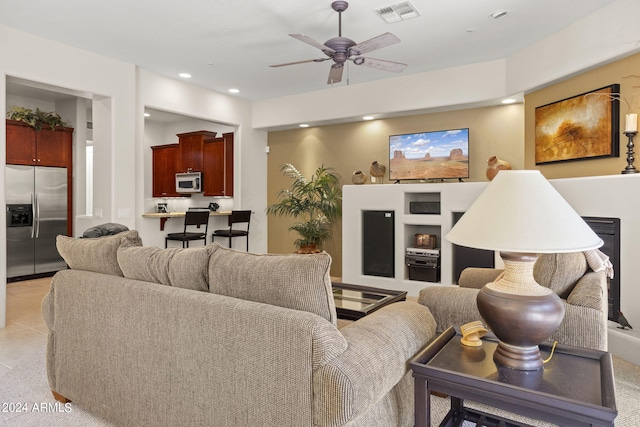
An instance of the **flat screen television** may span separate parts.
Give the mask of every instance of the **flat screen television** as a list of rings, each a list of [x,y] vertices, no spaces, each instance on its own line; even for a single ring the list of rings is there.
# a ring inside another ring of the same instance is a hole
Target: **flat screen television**
[[[429,180],[460,179],[469,177],[469,128],[456,129],[395,135],[389,136],[389,177],[390,181],[407,180]]]

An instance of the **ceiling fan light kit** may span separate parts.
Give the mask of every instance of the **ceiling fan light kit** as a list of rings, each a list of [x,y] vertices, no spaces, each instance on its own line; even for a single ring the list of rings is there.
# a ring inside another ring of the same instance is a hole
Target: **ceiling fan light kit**
[[[398,73],[403,71],[407,65],[402,63],[365,57],[360,55],[400,42],[396,36],[388,32],[358,44],[347,37],[342,37],[342,24],[341,15],[348,7],[348,2],[340,0],[331,4],[332,9],[339,13],[339,20],[338,37],[331,38],[323,44],[303,34],[290,34],[290,36],[321,50],[327,57],[272,65],[269,67],[278,67],[313,62],[322,62],[330,59],[334,62],[331,66],[327,83],[330,84],[337,83],[341,81],[344,68],[344,64],[347,60],[351,61],[356,65],[363,65],[371,68]]]

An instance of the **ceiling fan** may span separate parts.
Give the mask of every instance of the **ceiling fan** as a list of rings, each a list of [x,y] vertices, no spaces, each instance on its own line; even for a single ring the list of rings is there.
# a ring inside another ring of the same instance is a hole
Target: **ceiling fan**
[[[332,9],[339,13],[339,26],[338,37],[331,38],[323,44],[303,34],[289,34],[290,36],[321,50],[327,57],[273,65],[269,67],[278,67],[311,62],[322,62],[331,59],[335,62],[331,65],[327,84],[337,83],[341,81],[345,62],[349,60],[358,65],[362,65],[381,70],[393,72],[401,72],[406,68],[407,64],[383,60],[360,56],[361,55],[400,42],[396,36],[388,32],[358,44],[346,37],[342,37],[341,24],[341,15],[348,7],[348,1],[334,1],[331,5]]]

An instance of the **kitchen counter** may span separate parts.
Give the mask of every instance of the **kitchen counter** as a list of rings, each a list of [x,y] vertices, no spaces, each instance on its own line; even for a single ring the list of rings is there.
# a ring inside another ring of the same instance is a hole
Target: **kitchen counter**
[[[185,216],[187,212],[173,212],[161,213],[156,212],[152,213],[146,213],[142,214],[142,217],[147,218],[160,218],[160,230],[163,231],[165,226],[166,221],[171,218],[180,218]],[[231,211],[211,211],[209,216],[227,216],[231,215]]]

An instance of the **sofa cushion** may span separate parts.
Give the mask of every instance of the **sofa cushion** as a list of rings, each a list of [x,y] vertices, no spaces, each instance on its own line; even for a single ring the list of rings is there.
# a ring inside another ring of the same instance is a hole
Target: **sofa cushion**
[[[124,241],[117,251],[117,259],[123,274],[127,278],[200,291],[208,291],[208,270],[211,245],[200,248],[175,248],[161,249],[157,247],[142,247]]]
[[[209,290],[213,293],[314,313],[337,325],[336,311],[329,273],[331,262],[331,256],[325,252],[316,254],[289,254],[285,255],[267,254],[256,254],[232,250],[215,243],[209,266]]]
[[[74,238],[62,235],[58,235],[56,239],[56,246],[59,253],[71,269],[82,270],[119,276],[123,276],[123,272],[120,268],[117,257],[117,251],[124,239],[134,245],[141,246],[142,242],[136,230],[130,230],[114,235],[95,238]]]
[[[566,299],[571,291],[578,281],[586,272],[588,267],[585,256],[582,252],[576,252],[574,253],[541,254],[538,258],[534,267],[534,276],[538,283],[551,289],[563,299]]]

